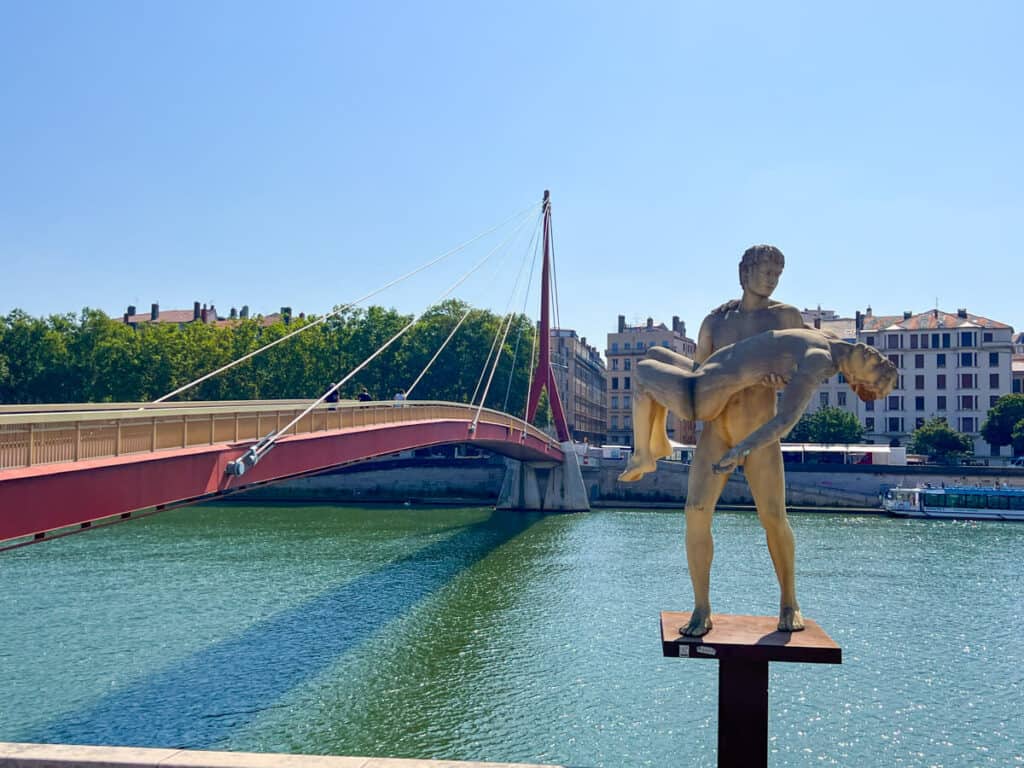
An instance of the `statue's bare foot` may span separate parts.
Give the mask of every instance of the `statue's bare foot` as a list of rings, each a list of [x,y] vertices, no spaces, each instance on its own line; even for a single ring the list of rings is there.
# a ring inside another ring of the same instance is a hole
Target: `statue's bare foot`
[[[642,478],[644,474],[655,471],[657,468],[656,462],[650,459],[638,459],[635,454],[629,461],[626,468],[618,477],[618,482],[634,482]]]
[[[778,625],[778,630],[791,632],[803,630],[805,626],[800,608],[784,607],[780,611],[780,615]]]
[[[713,625],[710,612],[700,611],[695,609],[691,615],[690,619],[687,625],[679,629],[681,635],[691,637],[696,637],[705,635],[711,630]]]

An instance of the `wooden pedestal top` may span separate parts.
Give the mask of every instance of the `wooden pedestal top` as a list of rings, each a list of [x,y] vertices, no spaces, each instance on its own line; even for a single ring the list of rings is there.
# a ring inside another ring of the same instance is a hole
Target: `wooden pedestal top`
[[[776,617],[713,614],[713,629],[701,637],[683,637],[678,630],[689,622],[690,612],[662,611],[661,617],[663,656],[713,659],[734,659],[746,661],[773,661],[838,664],[842,662],[841,648],[813,621],[805,618],[805,629],[797,632],[778,632]]]

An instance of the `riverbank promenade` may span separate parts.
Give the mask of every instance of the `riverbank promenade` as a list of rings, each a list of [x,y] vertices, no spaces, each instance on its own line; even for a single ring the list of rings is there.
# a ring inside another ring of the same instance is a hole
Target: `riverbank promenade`
[[[121,747],[18,743],[0,742],[0,764],[6,768],[304,768],[561,768],[560,766],[520,763],[469,762],[462,761],[311,755],[277,754]]]

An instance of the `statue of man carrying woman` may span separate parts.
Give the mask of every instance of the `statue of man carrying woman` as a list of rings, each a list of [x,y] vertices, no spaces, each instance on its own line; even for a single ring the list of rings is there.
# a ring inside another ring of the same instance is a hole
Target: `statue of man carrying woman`
[[[685,419],[705,421],[690,467],[685,513],[687,559],[694,595],[694,606],[688,626],[679,629],[684,636],[700,636],[711,630],[710,572],[713,555],[711,516],[730,472],[743,464],[780,587],[779,631],[797,631],[804,627],[795,587],[795,541],[786,514],[783,466],[779,440],[796,424],[819,383],[840,370],[862,400],[881,399],[896,385],[896,368],[874,348],[843,341],[805,326],[798,309],[770,299],[785,264],[781,250],[762,244],[745,251],[739,268],[743,297],[715,309],[702,323],[694,360],[664,348],[653,347],[635,369],[633,406],[634,454],[619,480],[631,482],[656,469],[656,459],[672,454],[665,427],[668,409]]]

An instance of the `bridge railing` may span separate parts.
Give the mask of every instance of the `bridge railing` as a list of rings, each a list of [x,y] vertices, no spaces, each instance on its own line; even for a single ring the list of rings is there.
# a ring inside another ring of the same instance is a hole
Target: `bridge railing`
[[[157,409],[109,411],[100,406],[79,406],[77,411],[45,409],[33,412],[0,412],[0,470],[22,468],[45,464],[83,461],[227,443],[247,443],[281,429],[305,409],[301,401],[265,402],[256,401],[250,404],[190,403],[184,407],[165,406]],[[464,404],[428,401],[347,402],[324,404],[302,418],[287,434],[300,434],[411,422],[449,420],[471,421],[478,409]],[[511,435],[524,432],[550,445],[556,441],[542,431],[507,413],[483,408],[480,421],[508,427]]]

